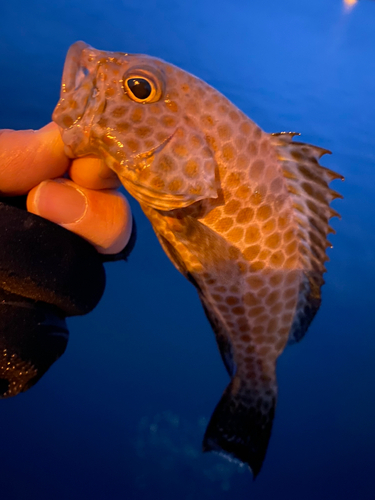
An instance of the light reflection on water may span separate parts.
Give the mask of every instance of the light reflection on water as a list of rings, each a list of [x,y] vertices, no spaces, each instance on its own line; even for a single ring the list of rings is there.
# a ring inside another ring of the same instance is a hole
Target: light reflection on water
[[[164,484],[164,488],[170,493],[173,488],[177,496],[181,494],[181,477],[185,477],[183,491],[184,499],[193,498],[197,482],[206,479],[205,498],[215,498],[215,489],[209,486],[215,483],[224,491],[230,491],[231,483],[235,482],[238,474],[249,473],[246,466],[235,461],[220,460],[214,455],[202,455],[200,442],[208,423],[207,418],[202,417],[192,422],[169,411],[165,411],[152,417],[142,417],[138,425],[137,436],[135,442],[136,455],[140,462],[139,469],[143,472],[134,479],[141,490],[147,490],[152,487],[163,488],[164,479],[160,480],[167,473],[169,477],[169,484]]]

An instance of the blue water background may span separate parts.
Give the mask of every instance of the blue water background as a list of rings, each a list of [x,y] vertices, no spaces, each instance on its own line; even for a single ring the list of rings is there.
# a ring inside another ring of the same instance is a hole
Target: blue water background
[[[100,49],[152,54],[173,63],[210,82],[267,131],[302,131],[302,139],[333,151],[334,155],[324,157],[324,165],[345,175],[345,183],[336,182],[331,186],[343,194],[345,200],[333,202],[343,220],[332,220],[335,229],[322,306],[303,342],[285,350],[278,364],[279,398],[273,432],[263,470],[254,483],[248,471],[211,454],[201,455],[200,448],[205,425],[228,380],[212,333],[193,287],[180,276],[165,256],[136,202],[130,200],[138,226],[138,241],[128,263],[106,264],[108,283],[102,302],[89,316],[69,319],[70,339],[66,353],[31,391],[0,403],[0,497],[5,500],[151,499],[176,500],[216,499],[289,500],[374,499],[375,427],[374,245],[375,241],[375,2],[362,0],[348,13],[340,0],[283,0],[247,1],[231,0],[90,1],[12,0],[0,4],[0,128],[38,128],[48,122],[58,98],[63,61],[69,45],[79,38]]]

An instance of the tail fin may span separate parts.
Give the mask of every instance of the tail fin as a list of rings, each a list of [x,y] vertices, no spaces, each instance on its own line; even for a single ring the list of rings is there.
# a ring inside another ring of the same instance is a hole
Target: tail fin
[[[276,381],[272,381],[268,387],[257,390],[242,385],[237,374],[226,389],[212,416],[205,433],[203,443],[203,451],[217,451],[246,463],[250,466],[254,479],[260,471],[264,460],[271,432],[275,409],[277,388]]]

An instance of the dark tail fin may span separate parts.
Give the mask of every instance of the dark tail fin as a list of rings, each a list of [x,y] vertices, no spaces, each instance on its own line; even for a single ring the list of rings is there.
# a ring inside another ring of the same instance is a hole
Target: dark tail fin
[[[254,479],[259,474],[266,452],[271,432],[275,409],[277,388],[276,381],[270,381],[270,385],[259,390],[249,388],[242,384],[237,374],[226,389],[213,414],[206,430],[203,442],[203,451],[217,451],[246,463],[250,466]]]

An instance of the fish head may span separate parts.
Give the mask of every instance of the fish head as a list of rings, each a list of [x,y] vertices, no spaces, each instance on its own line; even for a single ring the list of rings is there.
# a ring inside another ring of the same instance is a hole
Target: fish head
[[[184,207],[204,198],[218,198],[218,185],[214,153],[199,122],[199,98],[205,84],[197,78],[174,66],[156,58],[144,55],[99,51],[82,42],[77,42],[69,48],[64,67],[60,98],[53,114],[53,120],[59,125],[66,153],[73,158],[89,155],[95,155],[103,158],[108,166],[117,173],[125,188],[138,200],[156,209],[167,210]]]

